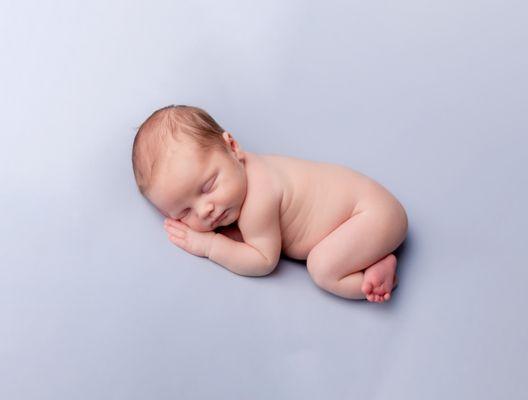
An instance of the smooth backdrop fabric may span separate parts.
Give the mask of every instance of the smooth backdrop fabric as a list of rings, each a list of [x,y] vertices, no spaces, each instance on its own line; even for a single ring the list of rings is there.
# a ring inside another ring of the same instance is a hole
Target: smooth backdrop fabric
[[[528,6],[522,1],[230,1],[5,1],[0,2],[1,195],[0,254],[0,398],[5,399],[358,399],[490,399],[518,397],[528,391],[526,364],[528,353],[526,236],[528,92]],[[348,301],[323,292],[310,279],[303,263],[284,258],[273,275],[261,278],[240,277],[207,260],[188,255],[167,240],[160,215],[137,193],[130,162],[132,141],[137,127],[154,109],[170,104],[190,104],[205,108],[249,151],[293,156],[343,164],[373,177],[395,194],[407,209],[410,224],[409,237],[399,252],[400,285],[387,305]]]

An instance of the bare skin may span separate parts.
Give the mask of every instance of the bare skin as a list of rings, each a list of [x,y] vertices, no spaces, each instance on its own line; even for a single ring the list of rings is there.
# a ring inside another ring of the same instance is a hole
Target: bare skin
[[[383,186],[364,175],[344,166],[277,155],[260,155],[242,150],[230,134],[224,131],[227,152],[212,151],[197,161],[198,150],[191,142],[178,144],[164,174],[148,195],[149,200],[166,216],[165,228],[172,242],[192,254],[208,258],[235,273],[250,276],[259,276],[269,274],[277,264],[281,253],[295,259],[306,260],[308,272],[316,285],[329,292],[348,299],[364,299],[379,303],[389,300],[393,289],[397,283],[396,269],[397,259],[392,253],[404,240],[407,230],[407,216],[401,203]],[[224,212],[226,216],[218,222],[214,220]]]

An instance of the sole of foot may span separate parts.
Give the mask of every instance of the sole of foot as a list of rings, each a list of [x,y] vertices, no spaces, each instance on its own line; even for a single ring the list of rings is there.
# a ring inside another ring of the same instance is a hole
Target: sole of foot
[[[380,303],[390,300],[392,290],[397,286],[398,280],[396,273],[397,259],[393,254],[390,254],[375,264],[365,270],[362,286],[362,291],[368,301]]]

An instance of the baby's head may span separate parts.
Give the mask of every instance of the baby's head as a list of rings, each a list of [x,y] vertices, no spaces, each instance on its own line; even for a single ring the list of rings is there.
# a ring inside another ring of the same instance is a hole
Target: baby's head
[[[135,179],[141,194],[147,198],[164,216],[180,220],[196,231],[209,231],[221,225],[229,225],[238,219],[246,195],[247,183],[245,168],[245,155],[229,132],[224,131],[216,121],[205,111],[196,107],[180,105],[164,107],[154,112],[139,128],[134,140],[132,152],[132,161]],[[214,222],[224,211],[228,211],[219,223]]]

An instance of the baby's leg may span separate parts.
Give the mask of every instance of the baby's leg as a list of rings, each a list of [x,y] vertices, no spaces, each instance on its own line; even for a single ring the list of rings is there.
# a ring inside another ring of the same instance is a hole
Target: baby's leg
[[[351,217],[328,235],[311,250],[307,259],[307,269],[315,283],[325,290],[342,297],[352,299],[362,299],[366,298],[370,301],[381,301],[388,300],[395,281],[396,258],[390,253],[398,247],[404,239],[407,231],[407,216],[401,204],[396,201],[388,201],[367,209]]]

